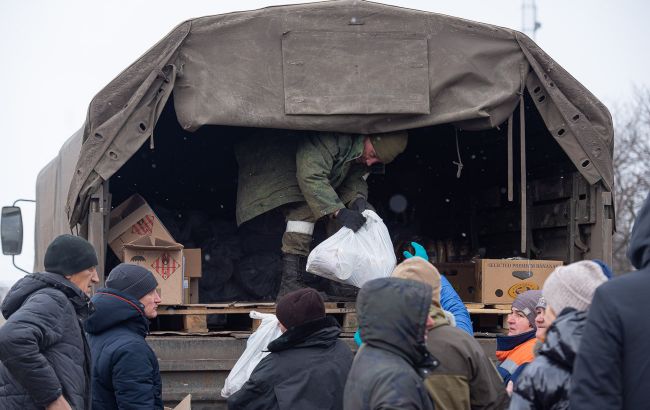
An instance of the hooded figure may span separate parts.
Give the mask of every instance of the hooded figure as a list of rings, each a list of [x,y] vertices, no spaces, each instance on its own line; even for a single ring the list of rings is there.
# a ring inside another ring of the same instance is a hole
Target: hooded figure
[[[241,139],[235,149],[239,170],[237,200],[237,224],[241,224],[271,210],[281,207],[287,222],[286,230],[282,238],[283,263],[282,278],[278,299],[287,293],[306,286],[304,280],[306,258],[310,251],[315,221],[327,216],[340,226],[345,226],[356,232],[366,221],[361,212],[372,207],[367,203],[368,189],[365,177],[369,172],[371,165],[391,162],[406,149],[408,138],[406,132],[400,132],[372,135],[358,135],[326,132],[296,135],[269,134],[266,130],[264,135],[254,135]]]
[[[522,371],[515,384],[510,409],[546,409],[569,408],[569,389],[571,385],[571,374],[574,362],[582,337],[587,312],[595,291],[607,278],[598,264],[591,261],[582,261],[556,268],[544,283],[543,294],[546,304],[545,313],[548,329],[545,336],[545,340],[538,352],[537,358]]]
[[[345,387],[344,410],[400,409],[434,409],[423,381],[440,363],[428,353],[425,342],[427,327],[431,322],[429,315],[433,288],[424,283],[392,277],[376,279],[368,282],[361,288],[357,301],[357,309],[361,335],[363,342],[357,353]]]
[[[91,409],[90,384],[90,353],[82,327],[82,323],[93,308],[85,292],[92,283],[98,282],[96,267],[98,262],[94,248],[85,239],[71,235],[60,235],[47,247],[44,262],[46,272],[30,274],[18,281],[11,289],[2,303],[2,313],[7,320],[0,328],[0,409],[42,409],[52,404],[67,405],[76,410]]]
[[[93,359],[92,378],[92,410],[115,409],[163,409],[161,380],[157,358],[145,340],[149,327],[149,320],[157,317],[156,309],[161,300],[156,290],[157,282],[152,273],[145,268],[137,265],[121,263],[110,272],[106,284],[106,288],[99,289],[92,299],[95,309],[85,324]]]
[[[287,294],[277,302],[276,315],[280,323],[283,334],[268,345],[269,354],[255,367],[249,379],[239,391],[229,397],[227,401],[229,409],[263,410],[284,409],[342,409],[343,391],[353,357],[352,352],[345,342],[339,340],[340,329],[336,319],[326,316],[323,299],[315,289],[305,288]]]
[[[637,271],[621,275],[603,284],[596,291],[588,315],[581,344],[575,362],[571,386],[570,403],[572,409],[639,409],[648,407],[648,392],[650,392],[650,363],[648,359],[648,342],[650,338],[650,320],[647,314],[650,310],[650,195],[648,195],[638,215],[633,228],[628,250],[628,257]]]
[[[430,353],[435,357],[445,358],[426,378],[424,382],[436,408],[452,410],[477,409],[502,409],[507,406],[508,398],[502,385],[502,381],[494,366],[474,337],[460,329],[449,325],[440,305],[441,276],[434,266],[422,258],[417,256],[406,260],[397,266],[391,275],[394,277],[413,280],[428,284],[432,287],[432,296],[430,314],[434,321],[427,338],[427,346]]]

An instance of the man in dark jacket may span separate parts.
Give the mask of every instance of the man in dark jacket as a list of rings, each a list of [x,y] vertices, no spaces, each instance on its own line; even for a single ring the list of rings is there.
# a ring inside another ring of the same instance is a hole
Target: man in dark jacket
[[[236,148],[236,154],[239,167],[237,202],[237,223],[241,224],[275,208],[282,207],[287,223],[282,240],[283,264],[282,281],[278,297],[305,286],[303,276],[307,256],[310,250],[314,225],[318,219],[328,216],[341,226],[345,226],[356,232],[365,222],[362,212],[370,206],[366,202],[368,188],[365,178],[370,166],[377,163],[389,163],[407,147],[407,136],[405,132],[371,135],[360,135],[322,132],[305,135],[256,135],[241,139]]]
[[[100,282],[95,268],[98,262],[93,246],[82,238],[70,235],[60,235],[50,244],[45,252],[44,265],[46,272],[29,274],[15,284],[4,299],[1,312],[7,320],[0,328],[0,408],[9,410],[50,409],[69,409],[82,410],[91,408],[90,387],[90,354],[82,328],[82,321],[89,315],[90,307],[88,293],[92,284]]]
[[[86,322],[85,326],[92,354],[92,410],[113,409],[163,409],[161,381],[158,362],[154,353],[145,340],[148,330],[149,320],[157,316],[157,308],[161,299],[156,289],[158,285],[152,273],[145,268],[137,265],[121,263],[110,272],[106,284],[106,288],[99,289],[92,299],[95,309]]]
[[[428,353],[425,343],[427,329],[433,325],[433,321],[429,315],[432,293],[432,288],[424,283],[393,277],[372,280],[368,282],[361,288],[357,301],[357,309],[361,336],[363,343],[357,353],[345,386],[344,409],[350,410],[399,409],[434,409],[422,380],[440,363]]]
[[[342,341],[338,339],[340,329],[335,319],[325,316],[325,309],[322,297],[315,289],[303,288],[286,295],[277,302],[276,312],[283,334],[268,345],[269,354],[256,366],[249,379],[239,391],[228,398],[228,408],[253,410],[292,409],[308,410],[313,409],[341,409],[343,401],[343,389],[353,358],[350,348]]]
[[[578,355],[575,364],[570,399],[571,409],[640,409],[649,407],[650,377],[650,363],[648,359],[648,342],[650,338],[650,323],[646,314],[650,311],[650,221],[650,194],[638,214],[633,228],[628,250],[628,257],[637,271],[621,275],[601,285],[596,291],[589,313]]]
[[[461,329],[451,326],[441,307],[440,301],[441,285],[441,276],[435,267],[422,257],[415,256],[399,264],[392,273],[392,277],[414,280],[432,286],[432,300],[429,314],[433,320],[426,342],[428,350],[433,356],[442,358],[439,366],[429,373],[424,382],[436,408],[452,410],[469,409],[505,409],[508,404],[508,398],[500,376],[482,348],[474,338]]]

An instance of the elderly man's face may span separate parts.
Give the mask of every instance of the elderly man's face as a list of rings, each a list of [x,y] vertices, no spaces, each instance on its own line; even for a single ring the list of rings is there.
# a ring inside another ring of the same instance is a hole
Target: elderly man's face
[[[75,274],[66,277],[67,279],[88,295],[90,295],[92,288],[93,284],[99,283],[99,278],[95,267],[91,267]]]
[[[161,298],[156,289],[155,289],[150,292],[138,300],[144,305],[144,315],[149,319],[154,319],[157,315],[157,310],[158,306],[161,302]]]
[[[364,164],[369,167],[374,164],[381,163],[381,160],[378,158],[373,145],[369,137],[367,135],[364,139],[364,146],[363,151],[361,155],[357,160],[359,162]]]

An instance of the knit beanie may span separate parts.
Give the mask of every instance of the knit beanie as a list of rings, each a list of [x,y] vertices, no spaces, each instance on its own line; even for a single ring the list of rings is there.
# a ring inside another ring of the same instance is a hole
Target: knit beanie
[[[552,307],[553,310],[558,316],[565,308],[570,307],[580,311],[585,311],[589,308],[596,288],[601,284],[608,280],[600,266],[592,261],[579,261],[566,266],[558,266],[550,275],[546,280],[543,287],[543,294],[547,302],[548,306]]]
[[[86,240],[80,237],[68,234],[64,234],[57,237],[51,242],[46,251],[44,259],[44,265],[45,271],[66,276],[75,274],[98,265],[98,259],[94,247]]]
[[[152,291],[157,288],[158,284],[153,274],[147,269],[141,266],[133,264],[121,263],[114,268],[110,273],[106,282],[106,287],[114,289],[127,294],[138,300]]]
[[[424,259],[416,256],[405,260],[395,268],[391,275],[393,277],[412,280],[425,283],[431,286],[433,290],[432,295],[432,304],[435,306],[440,307],[441,278],[437,269],[430,263]]]
[[[396,156],[402,153],[406,148],[408,140],[408,132],[403,131],[381,134],[369,136],[376,154],[380,161],[385,164],[392,162]]]
[[[547,303],[546,299],[542,296],[543,297],[540,297],[536,306],[536,308],[546,309],[547,305]]]
[[[289,329],[314,320],[320,319],[325,317],[325,308],[323,299],[316,289],[308,288],[303,288],[289,293],[284,296],[277,302],[276,309],[276,315],[279,321],[285,328]]]
[[[518,295],[515,299],[512,304],[512,308],[521,311],[527,318],[531,326],[536,329],[535,319],[536,315],[536,311],[535,310],[539,301],[542,296],[542,291],[538,290],[528,290]]]

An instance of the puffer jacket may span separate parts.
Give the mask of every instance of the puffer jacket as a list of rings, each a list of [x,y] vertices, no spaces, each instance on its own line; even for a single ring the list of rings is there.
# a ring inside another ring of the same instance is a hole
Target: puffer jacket
[[[90,353],[82,327],[82,322],[92,309],[87,295],[61,275],[45,272],[26,275],[13,286],[3,301],[2,312],[7,321],[0,329],[0,408],[21,410],[42,409],[62,395],[74,410],[91,409],[90,376]]]
[[[281,410],[342,409],[343,389],[353,358],[352,351],[344,342],[338,339],[340,328],[335,319],[326,317],[290,329],[268,345],[269,354],[256,366],[249,379],[240,390],[228,398],[228,409],[264,410],[277,409]]]
[[[425,343],[426,324],[431,302],[432,289],[429,285],[419,282],[397,278],[383,278],[369,281],[362,287],[357,300],[357,305],[361,336],[364,342],[358,351],[353,363],[345,388],[344,409],[350,410],[397,409],[414,409],[429,410],[434,408],[422,380],[440,363],[428,353]]]
[[[580,344],[587,315],[586,312],[568,308],[563,310],[548,329],[545,342],[539,350],[537,358],[524,369],[515,383],[514,392],[511,400],[510,409],[549,409],[556,410],[569,408],[569,394],[571,383],[571,374],[578,349]]]
[[[268,130],[260,131],[251,131],[251,135],[242,137],[234,148],[239,167],[236,215],[238,225],[287,203],[306,201],[313,213],[316,219],[332,213],[342,208],[357,197],[367,198],[367,183],[363,177],[368,171],[367,166],[353,161],[362,155],[364,141],[361,135],[325,132],[301,133]],[[254,135],[255,132],[264,132],[264,136]]]
[[[85,325],[92,354],[92,410],[115,409],[163,409],[161,380],[158,362],[154,353],[145,340],[148,331],[149,321],[144,315],[144,307],[138,300],[116,290],[108,288],[98,290],[91,300],[96,308],[86,321]]]
[[[639,212],[633,228],[628,251],[628,257],[637,271],[623,274],[599,286],[594,294],[573,374],[570,398],[572,409],[596,409],[600,410],[619,409],[647,409],[650,405],[650,362],[648,358],[648,342],[650,338],[650,320],[646,312],[650,312],[650,299],[647,294],[650,287],[650,195],[648,195],[643,206]]]

